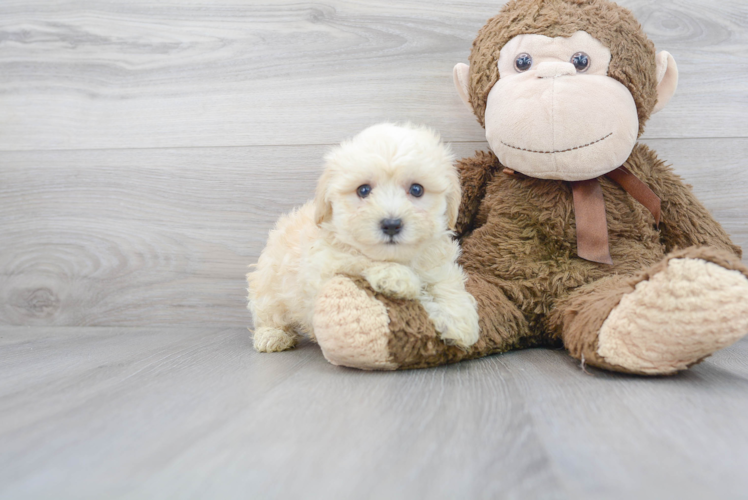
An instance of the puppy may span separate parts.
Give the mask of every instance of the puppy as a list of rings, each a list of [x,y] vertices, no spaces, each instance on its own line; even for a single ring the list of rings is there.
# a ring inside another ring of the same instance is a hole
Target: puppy
[[[338,274],[361,276],[378,292],[391,297],[420,300],[444,342],[467,348],[479,340],[477,303],[465,289],[466,276],[458,265],[459,248],[451,233],[456,222],[461,195],[459,179],[451,152],[430,129],[407,125],[379,124],[365,130],[333,150],[325,157],[326,163],[313,200],[279,220],[253,271],[248,274],[249,307],[254,320],[254,348],[261,352],[283,351],[294,346],[302,333],[314,339],[312,324],[316,297],[326,281]]]

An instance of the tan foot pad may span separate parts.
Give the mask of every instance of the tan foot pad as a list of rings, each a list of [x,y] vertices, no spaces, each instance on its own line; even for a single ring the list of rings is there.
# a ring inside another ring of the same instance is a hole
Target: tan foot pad
[[[743,274],[700,259],[672,259],[665,270],[636,285],[635,290],[622,298],[603,324],[599,335],[598,352],[607,362],[646,374],[669,374],[685,369],[716,351],[735,342],[748,333],[748,280]]]
[[[314,332],[327,360],[333,364],[368,370],[393,370],[398,367],[390,361],[388,347],[389,333],[389,316],[384,305],[359,288],[348,278],[339,276],[334,278],[324,286],[316,303],[314,321]]]

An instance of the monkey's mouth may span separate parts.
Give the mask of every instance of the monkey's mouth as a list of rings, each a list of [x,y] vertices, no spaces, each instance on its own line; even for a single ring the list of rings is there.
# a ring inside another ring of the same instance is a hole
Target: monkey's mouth
[[[502,144],[510,148],[518,150],[532,153],[545,154],[550,154],[570,152],[588,147],[603,141],[613,135],[612,132],[607,135],[599,139],[586,144],[562,150],[546,151],[537,150],[533,150],[516,146],[510,145],[501,140],[501,144]]]

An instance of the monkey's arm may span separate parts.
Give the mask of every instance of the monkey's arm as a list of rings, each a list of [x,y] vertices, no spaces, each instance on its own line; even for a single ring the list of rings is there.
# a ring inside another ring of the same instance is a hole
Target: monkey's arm
[[[694,246],[708,246],[726,250],[740,257],[742,256],[742,249],[733,243],[727,233],[692,192],[691,186],[685,184],[681,178],[673,172],[672,168],[666,165],[650,150],[644,146],[638,145],[631,157],[639,160],[637,175],[641,172],[652,190],[660,197],[662,202],[661,231],[661,239],[668,253],[677,248],[683,249]]]
[[[459,239],[466,233],[475,228],[473,223],[479,207],[485,195],[488,182],[493,178],[494,174],[502,168],[496,156],[489,152],[480,151],[474,157],[461,159],[456,165],[461,178],[462,196],[456,227],[456,233]]]

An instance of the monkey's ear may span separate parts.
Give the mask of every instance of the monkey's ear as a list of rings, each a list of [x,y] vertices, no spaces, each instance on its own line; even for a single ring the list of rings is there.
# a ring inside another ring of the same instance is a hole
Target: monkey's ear
[[[317,185],[314,202],[315,211],[314,216],[315,223],[319,226],[325,221],[330,219],[332,215],[332,204],[328,199],[327,193],[328,189],[328,184],[330,177],[329,171],[326,170],[320,178]]]
[[[469,96],[469,66],[463,63],[458,63],[453,70],[453,76],[454,84],[461,99],[471,112],[472,114],[473,109],[470,103]]]
[[[652,112],[653,114],[662,110],[668,103],[676,91],[678,83],[678,70],[677,65],[672,55],[666,51],[661,51],[656,56],[657,78],[658,83],[657,88],[657,102]]]

